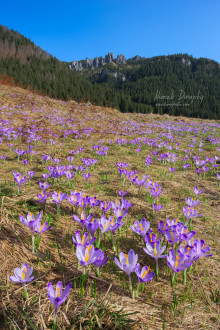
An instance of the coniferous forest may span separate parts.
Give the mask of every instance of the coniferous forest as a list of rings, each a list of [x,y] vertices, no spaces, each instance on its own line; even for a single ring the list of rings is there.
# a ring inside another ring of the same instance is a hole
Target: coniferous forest
[[[197,59],[185,54],[181,54],[166,56],[159,56],[152,58],[142,58],[138,60],[128,59],[125,64],[108,64],[101,68],[76,72],[69,68],[69,63],[62,62],[47,53],[19,33],[0,26],[0,75],[12,76],[15,82],[23,87],[29,87],[51,97],[64,100],[73,99],[79,102],[84,101],[89,101],[93,104],[114,107],[123,112],[131,112],[168,114],[177,116],[181,115],[209,119],[220,119],[220,64],[210,59],[202,58]]]

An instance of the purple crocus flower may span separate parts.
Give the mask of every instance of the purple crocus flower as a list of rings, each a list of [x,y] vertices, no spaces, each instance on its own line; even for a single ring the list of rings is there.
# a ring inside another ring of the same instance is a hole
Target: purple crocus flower
[[[70,163],[72,163],[74,159],[75,158],[70,156],[66,158]]]
[[[91,221],[87,221],[86,220],[85,225],[92,236],[93,237],[96,230],[99,229],[99,223],[96,219],[92,218]]]
[[[156,212],[160,211],[163,207],[163,205],[159,205],[158,203],[153,203],[153,207]]]
[[[167,255],[163,255],[164,250],[165,252],[166,246],[161,247],[161,238],[155,242],[150,244],[151,243],[146,243],[146,248],[143,248],[144,252],[151,256],[152,257],[156,260],[160,258],[165,258],[166,256]]]
[[[71,282],[67,284],[66,288],[64,290],[62,294],[63,285],[61,281],[59,281],[56,286],[56,288],[55,293],[51,282],[49,282],[47,288],[48,294],[48,298],[55,308],[55,314],[54,321],[54,325],[56,324],[56,320],[58,308],[67,298],[69,294],[72,284]]]
[[[114,217],[110,216],[109,220],[106,219],[104,215],[102,215],[100,220],[99,221],[99,227],[101,231],[101,234],[99,238],[98,246],[99,246],[102,236],[105,232],[112,231],[113,235],[113,241],[114,239],[114,235],[116,230],[124,224],[124,223],[125,222],[121,223],[121,217],[117,218],[116,222],[115,223]]]
[[[9,278],[12,282],[17,283],[21,283],[23,284],[31,282],[34,278],[34,276],[31,276],[31,275],[33,271],[33,267],[29,267],[27,263],[25,263],[20,267],[22,268],[15,268],[14,272],[14,276],[10,276]]]
[[[37,221],[36,227],[35,225],[34,232],[35,232],[39,234],[40,234],[47,231],[48,230],[53,226],[48,226],[48,222],[47,221],[43,224],[41,224],[40,220],[38,223]]]
[[[75,246],[79,245],[83,245],[85,247],[88,245],[90,245],[94,243],[96,239],[96,237],[94,237],[90,240],[88,242],[88,235],[89,235],[86,231],[82,237],[82,239],[80,233],[77,229],[75,235],[75,239],[74,236],[72,236],[72,240]]]
[[[35,217],[33,213],[28,213],[27,218],[23,217],[25,216],[20,215],[19,218],[21,222],[25,225],[29,227],[33,234],[35,228],[38,223],[40,223],[40,221],[42,217],[42,212],[41,210],[35,219]]]
[[[55,159],[57,158],[51,160],[56,163],[58,165],[61,160],[62,159]]]
[[[90,221],[90,219],[91,219],[93,215],[91,213],[86,219],[86,216],[85,211],[82,211],[81,216],[81,220],[77,215],[73,214],[73,216],[74,220],[82,225],[82,229],[84,229],[84,226],[86,222]]]
[[[25,167],[28,163],[28,160],[22,160],[22,161]]]
[[[166,246],[161,247],[161,238],[159,239],[153,243],[150,243],[146,242],[146,248],[143,248],[144,252],[154,258],[156,262],[156,275],[158,279],[158,259],[161,258],[165,258],[166,256],[167,255],[163,255],[164,250],[165,252]]]
[[[163,223],[163,221],[160,221],[158,225],[158,232],[162,234],[163,237],[166,231],[169,227],[168,223],[166,222],[167,223]]]
[[[84,173],[81,175],[85,178],[86,182],[87,182],[87,181],[91,176],[91,174],[89,173]]]
[[[76,256],[78,259],[81,265],[84,266],[84,274],[85,272],[86,266],[90,264],[94,264],[96,260],[97,261],[101,259],[99,259],[100,255],[100,251],[98,248],[94,248],[94,246],[93,245],[89,245],[85,247],[82,245],[77,245],[76,250]]]
[[[48,193],[48,195],[44,189],[42,192],[37,195],[37,196],[39,199],[38,203],[39,202],[43,202],[46,201],[49,196],[50,198],[51,193]]]
[[[173,245],[177,243],[179,243],[179,235],[178,226],[176,225],[172,225],[174,226],[169,227],[167,231],[165,231],[165,236],[168,242]]]
[[[122,191],[118,190],[118,194],[123,198],[127,193],[127,191]]]
[[[189,255],[191,259],[191,261],[195,261],[196,260],[200,257],[209,257],[213,255],[211,254],[206,254],[210,251],[210,247],[206,246],[206,244],[204,240],[200,240],[196,239],[193,244],[190,248]]]
[[[46,162],[51,159],[51,156],[47,155],[42,155],[43,160]]]
[[[185,255],[181,254],[175,254],[175,250],[173,249],[172,248],[169,252],[169,254],[167,257],[167,262],[168,266],[174,270],[174,272],[178,272],[182,271],[187,268],[191,266],[192,264],[192,263],[189,258],[188,260]]]
[[[31,179],[35,174],[37,172],[33,171],[29,170],[31,171],[27,171],[27,173],[29,177],[29,178],[31,182]]]
[[[63,193],[60,191],[58,192],[54,192],[52,193],[52,197],[53,203],[54,201],[57,205],[57,215],[59,212],[59,208],[60,204],[67,196],[67,194]]]
[[[14,179],[15,181],[18,185],[18,192],[19,192],[21,185],[27,182],[29,179],[25,176],[19,173],[13,172],[14,176]]]
[[[119,255],[119,261],[115,256],[115,259],[114,260],[116,265],[121,269],[126,272],[126,273],[130,278],[130,274],[135,271],[138,267],[137,261],[138,259],[138,255],[134,253],[135,252],[131,249],[128,253],[129,254],[124,254],[122,251]]]
[[[144,266],[140,272],[140,265],[138,265],[137,270],[136,268],[135,272],[138,278],[139,282],[143,283],[152,281],[152,280],[155,275],[155,273],[154,272],[150,273],[148,272],[152,269],[150,267]]]
[[[156,242],[156,235],[151,232],[147,232],[145,237],[144,238],[145,243],[147,243],[152,244]]]
[[[202,193],[203,193],[203,190],[198,188],[199,187],[193,187],[193,189],[195,196],[197,196]]]
[[[142,217],[141,222],[137,221],[136,220],[133,226],[130,226],[131,230],[139,235],[142,235],[140,236],[145,237],[147,232],[149,232],[150,228],[150,223],[148,220],[147,222],[145,218],[143,218]]]
[[[39,185],[42,190],[45,190],[51,185],[46,182],[43,182],[39,181]]]
[[[25,297],[27,300],[28,296],[27,290],[25,284],[31,282],[34,278],[34,276],[31,276],[33,271],[33,267],[29,267],[27,263],[25,263],[20,267],[22,268],[15,268],[14,272],[14,276],[10,276],[9,278],[12,282],[17,283],[22,283],[24,288],[25,293]]]
[[[91,207],[95,207],[100,205],[100,200],[96,199],[96,197],[89,197],[89,203]]]
[[[74,176],[74,172],[72,172],[69,170],[65,171],[64,172],[64,173],[66,176],[69,182],[70,182],[70,181]]]
[[[111,209],[111,203],[102,201],[100,203],[100,207],[104,214],[109,210]]]
[[[153,188],[152,188],[150,192],[154,200],[159,196],[161,195],[159,194],[161,194],[163,190],[162,191],[160,186],[157,187]]]
[[[80,198],[80,193],[76,191],[72,192],[74,191],[70,191],[71,196],[69,198],[67,195],[67,198],[68,202],[69,202],[74,205],[78,205],[78,203],[81,197]]]
[[[191,219],[193,217],[200,217],[204,214],[198,214],[198,213],[197,209],[195,209],[191,207],[185,207],[187,206],[183,207],[183,212],[186,218],[186,222],[188,222],[190,218]]]
[[[100,249],[98,250],[97,251],[97,258],[93,263],[96,267],[100,268],[102,266],[107,263],[108,259],[108,255],[104,260],[104,252]]]
[[[190,197],[189,198],[185,198],[186,203],[189,207],[193,207],[197,206],[201,204],[201,201],[194,199]]]
[[[34,253],[35,246],[35,242],[34,235],[35,227],[38,226],[41,220],[42,215],[42,211],[37,215],[36,219],[33,214],[34,213],[28,213],[27,218],[21,215],[19,217],[20,221],[25,225],[29,227],[32,232],[32,253]]]

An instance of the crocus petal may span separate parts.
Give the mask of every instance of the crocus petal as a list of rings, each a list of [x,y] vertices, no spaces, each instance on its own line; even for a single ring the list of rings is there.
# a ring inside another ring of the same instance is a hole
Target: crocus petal
[[[18,278],[14,276],[10,276],[9,278],[12,282],[19,283],[20,283],[20,279],[18,279]]]
[[[68,283],[61,296],[60,299],[59,305],[66,300],[69,294],[72,284],[71,282],[69,283]]]

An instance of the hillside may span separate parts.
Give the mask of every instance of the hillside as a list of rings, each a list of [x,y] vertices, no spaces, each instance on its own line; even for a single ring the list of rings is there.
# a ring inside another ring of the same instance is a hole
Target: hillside
[[[217,329],[219,321],[219,218],[220,204],[219,175],[220,121],[195,119],[152,114],[124,114],[114,109],[53,99],[16,87],[0,85],[0,215],[1,264],[0,269],[0,328],[52,329],[53,324],[54,308],[48,297],[48,282],[54,286],[61,280],[65,288],[72,282],[72,288],[58,310],[57,319],[59,329],[131,329],[136,330],[155,329]],[[77,251],[84,242],[87,234],[92,240],[87,247],[88,253],[85,257],[86,263],[93,250],[92,244],[103,253],[101,261],[105,259],[106,264],[83,264]],[[27,298],[22,283],[15,283],[14,274],[26,280],[26,273],[17,270],[23,265],[33,268],[33,278],[26,284]],[[131,249],[137,254],[142,274],[132,268],[131,276],[126,273],[133,263],[130,257]],[[161,243],[164,258],[159,258],[159,273],[154,259]],[[119,267],[115,258],[120,258],[120,253],[125,254],[123,267]],[[171,268],[168,263],[170,251],[177,255]],[[41,217],[40,224],[31,227],[37,214]],[[81,236],[78,244],[73,245],[77,230]],[[147,242],[154,251],[152,255],[146,252]],[[58,205],[59,199],[54,198],[56,194],[64,199]],[[132,293],[137,287],[139,292],[132,298]],[[129,288],[129,277],[133,282]],[[183,248],[187,251],[182,258]],[[193,209],[187,206],[193,204]]]

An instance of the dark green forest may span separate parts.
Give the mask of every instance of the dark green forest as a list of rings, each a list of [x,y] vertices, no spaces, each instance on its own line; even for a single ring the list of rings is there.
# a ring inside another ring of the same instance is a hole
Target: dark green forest
[[[108,64],[101,68],[93,70],[85,70],[80,73],[70,69],[68,63],[62,62],[42,50],[28,39],[16,32],[0,26],[0,73],[14,78],[16,83],[24,87],[29,87],[45,95],[64,100],[73,99],[79,102],[84,101],[89,101],[93,104],[114,107],[123,112],[132,112],[168,114],[176,116],[180,115],[210,119],[220,119],[220,67],[218,63],[212,60],[201,58],[197,59],[185,54],[165,56],[159,56],[152,58],[136,60],[127,60],[125,64]],[[14,48],[12,53],[10,46],[13,42]]]

